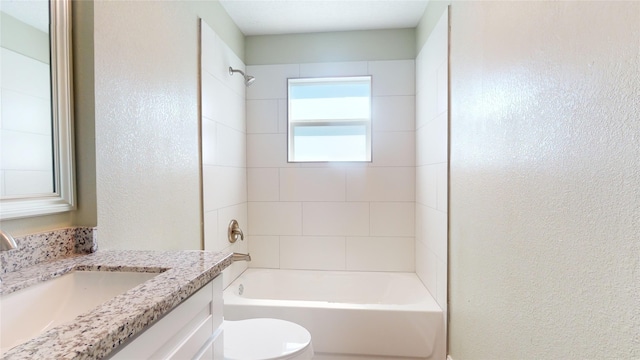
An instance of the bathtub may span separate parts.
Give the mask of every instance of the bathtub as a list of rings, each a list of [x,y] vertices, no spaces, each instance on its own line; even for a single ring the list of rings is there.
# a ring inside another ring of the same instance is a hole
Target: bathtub
[[[372,357],[396,358],[401,357],[426,359],[431,357],[439,339],[443,339],[443,319],[442,310],[414,273],[358,272],[257,269],[248,269],[224,290],[224,315],[226,320],[238,320],[263,317],[284,319],[300,324],[310,331],[315,352],[319,354],[361,355]]]

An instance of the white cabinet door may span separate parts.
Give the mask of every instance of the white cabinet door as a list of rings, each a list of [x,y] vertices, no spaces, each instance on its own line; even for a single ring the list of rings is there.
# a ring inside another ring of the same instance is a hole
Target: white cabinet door
[[[199,354],[193,359],[200,360],[224,360],[224,348],[223,331],[220,327],[212,336],[207,344],[200,354]]]
[[[151,326],[137,337],[128,343],[120,350],[111,356],[111,359],[192,359],[196,358],[207,359],[217,359],[216,353],[223,350],[223,344],[217,340],[222,339],[221,332],[223,302],[222,297],[222,277],[218,276]],[[211,347],[210,356],[205,355]]]

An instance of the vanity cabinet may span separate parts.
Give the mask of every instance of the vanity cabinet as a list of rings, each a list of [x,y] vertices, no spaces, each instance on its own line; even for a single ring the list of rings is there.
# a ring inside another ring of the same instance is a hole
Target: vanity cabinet
[[[222,276],[218,276],[210,282],[129,342],[122,345],[122,349],[113,354],[110,358],[119,360],[140,359],[223,359],[223,332],[221,327],[223,319],[223,299]]]

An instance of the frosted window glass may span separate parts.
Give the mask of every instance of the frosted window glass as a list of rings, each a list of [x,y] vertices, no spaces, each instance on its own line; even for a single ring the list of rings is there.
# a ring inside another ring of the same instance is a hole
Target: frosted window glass
[[[288,161],[293,162],[361,161],[371,161],[371,76],[358,77],[293,79],[288,80]]]

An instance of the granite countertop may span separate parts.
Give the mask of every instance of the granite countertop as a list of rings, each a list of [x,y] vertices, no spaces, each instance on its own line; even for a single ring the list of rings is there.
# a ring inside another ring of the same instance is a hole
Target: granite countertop
[[[1,275],[0,294],[7,294],[74,270],[125,271],[154,272],[159,274],[151,279],[77,317],[73,322],[55,327],[35,338],[15,347],[4,353],[2,359],[97,359],[108,355],[118,346],[137,334],[148,325],[162,316],[221,273],[232,262],[230,253],[222,253],[203,251],[131,251],[101,250],[91,254],[74,254],[67,257],[39,264]]]

